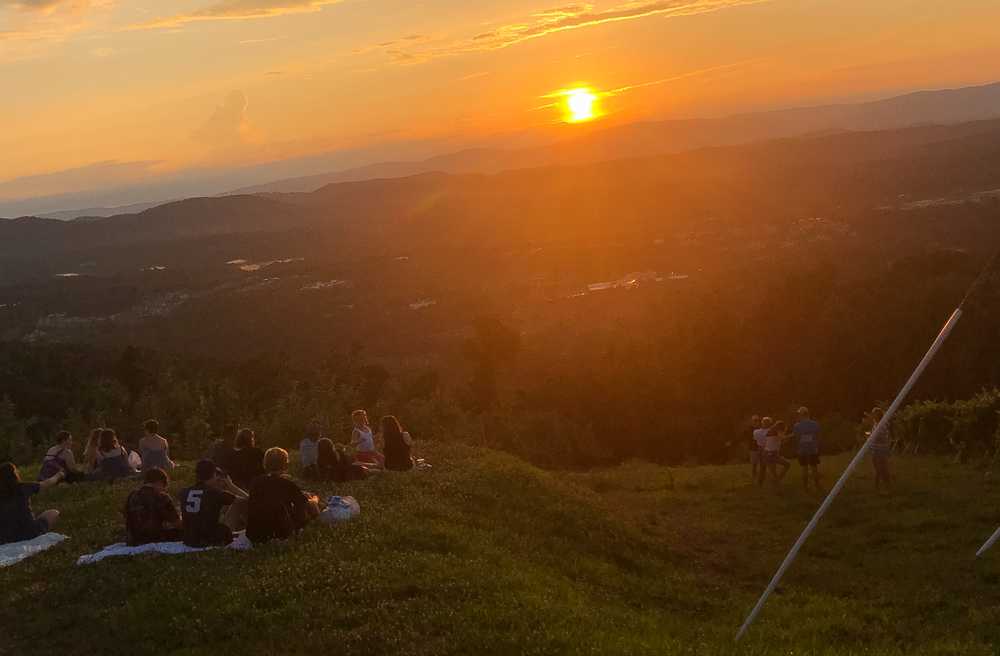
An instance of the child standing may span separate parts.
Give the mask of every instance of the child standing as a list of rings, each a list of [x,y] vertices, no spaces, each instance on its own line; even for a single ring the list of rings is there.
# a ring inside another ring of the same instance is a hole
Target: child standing
[[[763,485],[768,469],[776,485],[787,473],[791,464],[780,455],[781,444],[788,438],[785,421],[778,421],[768,430],[765,440],[763,452],[764,468],[762,466],[759,484]],[[782,469],[781,474],[777,474],[777,469],[780,465]]]
[[[887,492],[891,490],[892,477],[890,468],[891,438],[889,426],[886,426],[875,438],[871,446],[872,460],[875,472],[875,487],[877,492],[881,490],[883,483]],[[871,430],[875,431],[884,416],[884,412],[880,407],[876,407],[871,412],[872,426]]]

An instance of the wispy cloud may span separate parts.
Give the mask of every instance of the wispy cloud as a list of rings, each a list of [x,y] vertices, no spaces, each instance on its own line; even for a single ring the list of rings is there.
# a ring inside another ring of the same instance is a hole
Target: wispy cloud
[[[416,63],[447,56],[503,49],[528,41],[567,31],[653,17],[676,17],[708,13],[734,7],[767,2],[771,0],[641,0],[616,5],[606,9],[597,9],[591,4],[574,4],[539,10],[524,21],[500,26],[470,37],[422,44],[409,45],[399,39],[375,46],[397,63]]]
[[[150,21],[131,25],[129,29],[146,29],[175,28],[191,23],[209,21],[232,21],[271,18],[291,14],[313,12],[319,11],[325,6],[339,3],[342,0],[223,0],[196,11],[168,16]]]
[[[50,45],[61,43],[91,26],[95,10],[108,8],[114,5],[115,0],[0,0],[0,62],[34,57],[45,53]]]

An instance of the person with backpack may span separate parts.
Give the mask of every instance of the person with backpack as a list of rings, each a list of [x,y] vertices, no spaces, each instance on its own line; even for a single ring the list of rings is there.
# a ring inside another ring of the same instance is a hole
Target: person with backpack
[[[64,471],[59,471],[51,477],[35,483],[23,483],[18,470],[12,462],[0,464],[0,544],[5,544],[30,540],[49,532],[60,518],[59,510],[49,509],[37,515],[32,514],[31,497],[56,485],[64,479],[65,475]]]
[[[255,480],[250,490],[248,505],[247,530],[246,535],[254,543],[261,543],[276,539],[284,540],[290,537],[319,515],[319,501],[315,495],[307,495],[287,474],[289,463],[288,451],[273,446],[264,453],[264,468],[266,473]]]
[[[86,479],[86,474],[78,470],[73,449],[73,435],[68,431],[63,430],[58,432],[56,436],[56,444],[49,449],[43,459],[38,477],[38,481],[50,479],[58,473],[63,471],[65,483],[76,483]]]
[[[96,471],[90,476],[95,479],[112,481],[121,478],[127,478],[136,475],[139,471],[131,464],[129,451],[122,446],[114,429],[102,429],[99,446],[96,458]]]
[[[213,546],[225,546],[232,542],[234,530],[242,529],[241,520],[245,523],[247,493],[235,485],[229,477],[217,467],[213,461],[205,459],[198,462],[195,469],[196,484],[183,490],[180,495],[182,518],[182,536],[185,545],[198,548]]]
[[[135,546],[159,542],[172,542],[181,540],[182,518],[173,499],[168,493],[169,477],[163,469],[153,468],[144,472],[142,486],[130,493],[126,500],[124,511],[128,546]]]
[[[384,466],[386,470],[401,471],[407,471],[413,469],[414,465],[412,454],[412,439],[409,433],[403,430],[399,421],[395,416],[387,415],[380,420],[380,430],[384,447]]]

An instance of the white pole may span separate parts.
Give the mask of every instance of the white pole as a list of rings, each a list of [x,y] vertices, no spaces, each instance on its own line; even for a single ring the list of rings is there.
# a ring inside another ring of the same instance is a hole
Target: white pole
[[[874,440],[889,424],[894,415],[947,338],[962,315],[962,308],[957,308],[945,324],[929,349],[869,437],[851,461],[792,547],[755,606],[741,627],[736,637],[737,642],[741,639],[753,623],[769,597],[781,580],[786,571],[795,560],[801,548],[846,483],[852,472],[868,452]]]
[[[995,544],[1000,537],[1000,528],[998,528],[976,553],[976,557],[979,558]]]

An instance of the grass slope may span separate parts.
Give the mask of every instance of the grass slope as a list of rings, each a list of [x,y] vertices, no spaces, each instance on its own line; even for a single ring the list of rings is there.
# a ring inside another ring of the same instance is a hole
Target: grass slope
[[[546,473],[509,456],[470,448],[422,449],[437,464],[432,472],[384,475],[374,480],[337,486],[336,493],[356,495],[362,505],[362,518],[338,527],[311,526],[298,539],[241,553],[219,551],[183,556],[150,556],[75,567],[75,558],[121,538],[119,513],[128,485],[63,486],[37,499],[35,508],[61,507],[70,541],[0,573],[0,654],[584,654],[844,654],[993,654],[1000,643],[1000,550],[978,563],[973,552],[1000,520],[1000,493],[977,472],[933,459],[901,459],[896,462],[902,482],[892,498],[872,495],[870,471],[865,467],[840,498],[743,645],[734,649],[732,635],[819,500],[799,490],[795,468],[778,491],[750,486],[746,467],[706,467],[671,471],[640,463],[589,473]],[[824,462],[828,474],[842,469],[845,459]],[[173,487],[182,487],[191,475],[189,466]]]

